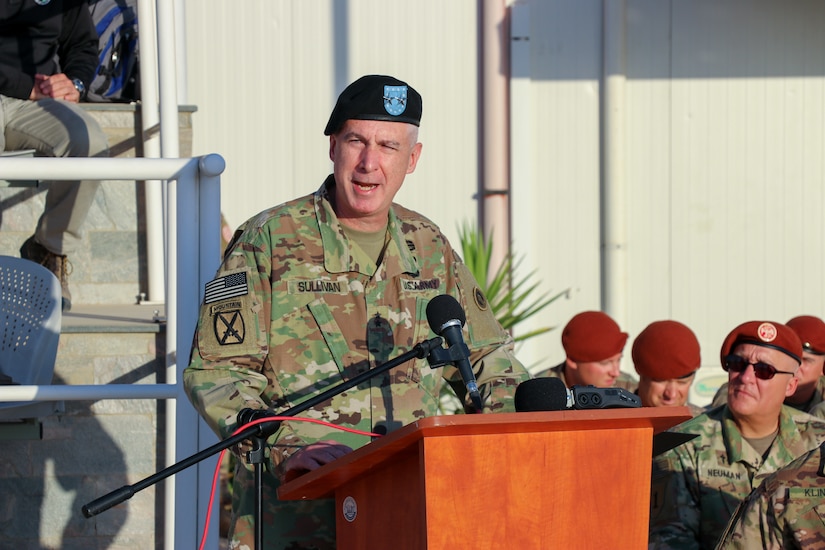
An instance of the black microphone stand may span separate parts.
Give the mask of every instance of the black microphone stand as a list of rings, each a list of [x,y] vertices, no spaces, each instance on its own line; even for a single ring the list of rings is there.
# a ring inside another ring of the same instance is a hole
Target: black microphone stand
[[[280,428],[280,420],[251,426],[232,436],[131,485],[121,487],[83,506],[82,513],[88,519],[132,497],[136,493],[221,451],[248,439],[252,441],[252,449],[247,455],[250,463],[254,464],[254,476],[256,496],[255,523],[256,530],[255,539],[256,549],[261,550],[263,546],[262,501],[264,451],[267,438]],[[411,350],[381,365],[366,371],[280,413],[248,409],[241,410],[238,415],[238,424],[242,426],[254,420],[271,416],[295,416],[345,391],[410,360],[426,358],[433,350],[440,348],[443,341],[441,337],[436,337],[415,345]]]
[[[455,365],[463,359],[469,357],[469,349],[465,342],[461,342],[445,348],[440,346],[432,350],[427,358],[431,368],[437,368],[450,364]],[[469,394],[474,408],[472,412],[479,413],[483,413],[483,404],[479,393],[477,391]],[[463,383],[467,384],[466,378]],[[462,379],[464,379],[463,372]]]

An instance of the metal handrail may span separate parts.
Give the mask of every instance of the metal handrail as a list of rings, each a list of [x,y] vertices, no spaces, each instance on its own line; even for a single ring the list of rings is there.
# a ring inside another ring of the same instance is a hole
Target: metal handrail
[[[220,176],[225,168],[224,158],[216,154],[192,158],[4,158],[0,164],[0,179],[77,180],[163,180],[167,199],[166,292],[166,384],[121,384],[46,386],[0,386],[0,401],[33,401],[123,399],[168,399],[166,420],[167,446],[165,461],[170,465],[197,452],[203,445],[214,443],[214,437],[191,406],[177,407],[178,400],[185,397],[178,379],[186,365],[177,364],[177,350],[185,350],[183,357],[187,357],[200,306],[200,290],[214,275],[220,256]],[[197,496],[211,488],[211,468],[196,465],[166,481],[164,510],[165,532],[174,531],[174,538],[167,536],[164,542],[165,548],[194,548],[206,513],[206,499]]]
[[[174,384],[162,384],[112,384],[90,385],[60,385],[44,386],[30,385],[0,386],[0,402],[64,401],[114,399],[176,399],[178,395],[178,386]]]

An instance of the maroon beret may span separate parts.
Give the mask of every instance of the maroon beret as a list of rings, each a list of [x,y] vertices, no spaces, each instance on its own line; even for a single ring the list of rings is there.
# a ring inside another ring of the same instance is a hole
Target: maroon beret
[[[563,330],[561,338],[567,357],[575,362],[595,362],[604,360],[621,352],[624,348],[628,334],[621,331],[617,323],[606,314],[599,311],[587,311],[575,315],[567,324]]]
[[[825,355],[825,323],[820,318],[807,315],[794,317],[786,323],[800,338],[804,351],[819,355]]]
[[[696,371],[701,365],[700,345],[693,331],[682,323],[670,320],[652,322],[635,338],[632,349],[632,357],[636,371],[639,375],[658,380],[670,380],[684,377]]]
[[[740,344],[750,344],[775,349],[784,353],[793,358],[797,363],[801,364],[802,346],[800,339],[792,329],[785,325],[769,321],[749,321],[738,326],[727,336],[721,348],[720,357],[724,365],[724,358],[728,355]]]

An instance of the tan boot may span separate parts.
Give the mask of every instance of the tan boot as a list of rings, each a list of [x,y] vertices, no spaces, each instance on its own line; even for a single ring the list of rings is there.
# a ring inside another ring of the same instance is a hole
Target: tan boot
[[[34,240],[33,236],[27,239],[23,244],[20,249],[21,258],[35,262],[47,268],[57,277],[61,284],[62,296],[62,311],[69,311],[71,308],[71,295],[68,284],[68,277],[71,271],[71,265],[68,261],[66,256],[54,254]]]

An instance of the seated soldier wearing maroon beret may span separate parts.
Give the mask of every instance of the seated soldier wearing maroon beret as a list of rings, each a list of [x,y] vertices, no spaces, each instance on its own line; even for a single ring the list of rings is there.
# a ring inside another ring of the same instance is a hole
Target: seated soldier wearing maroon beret
[[[562,342],[566,355],[565,362],[537,374],[536,377],[556,377],[561,379],[568,388],[575,386],[618,387],[631,391],[635,391],[637,383],[633,377],[620,371],[620,362],[628,334],[621,331],[617,323],[605,313],[598,311],[587,311],[575,315],[564,328],[562,334]]]
[[[785,404],[825,419],[825,377],[822,370],[825,365],[825,323],[818,317],[807,315],[801,315],[793,318],[786,323],[800,338],[803,348],[802,363],[797,371],[798,385],[796,391],[790,396],[785,399]],[[711,408],[726,403],[727,395],[727,385],[723,384],[719,389],[713,399]]]
[[[696,373],[701,365],[700,345],[694,333],[684,324],[670,320],[652,322],[635,339],[632,348],[632,356],[635,368],[640,377],[637,392],[643,405],[647,407],[688,406],[694,417],[702,413],[704,409],[688,403],[688,395]]]
[[[797,380],[795,374],[802,360],[802,345],[796,333],[786,325],[764,321],[750,321],[737,327],[725,338],[720,355],[723,368],[728,372],[728,402],[671,429],[675,432],[697,434],[695,438],[664,453],[655,459],[653,468],[649,546],[658,549],[712,548],[720,537],[738,504],[769,475],[825,442],[825,422],[783,404],[784,399],[796,390]]]

